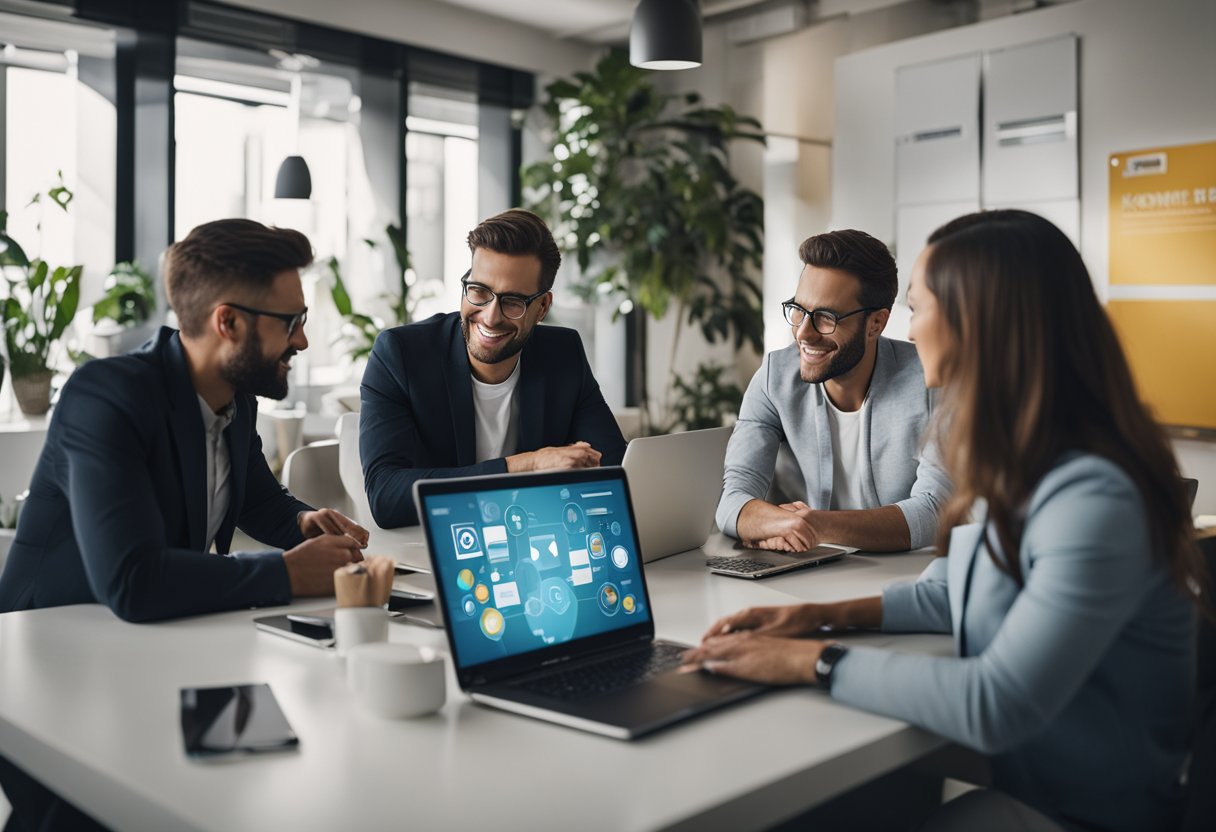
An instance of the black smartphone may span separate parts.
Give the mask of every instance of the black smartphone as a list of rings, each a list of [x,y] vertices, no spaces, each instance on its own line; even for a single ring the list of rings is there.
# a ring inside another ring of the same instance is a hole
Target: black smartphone
[[[267,616],[254,619],[255,626],[259,629],[289,638],[316,647],[327,649],[333,648],[335,644],[333,629],[333,608],[328,609],[305,611],[294,613]]]
[[[432,604],[435,598],[434,593],[421,590],[393,588],[386,608],[391,612],[395,612],[414,607]]]
[[[299,747],[299,740],[282,712],[268,684],[247,684],[205,688],[182,688],[180,692],[181,724],[186,753],[193,758],[212,758],[236,754],[250,754],[293,749]]]

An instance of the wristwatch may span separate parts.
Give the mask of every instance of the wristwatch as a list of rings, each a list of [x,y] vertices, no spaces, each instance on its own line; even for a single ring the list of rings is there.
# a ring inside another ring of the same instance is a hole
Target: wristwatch
[[[815,665],[815,670],[817,686],[824,690],[830,691],[831,687],[833,670],[838,661],[847,653],[848,648],[840,643],[831,643],[823,648]]]

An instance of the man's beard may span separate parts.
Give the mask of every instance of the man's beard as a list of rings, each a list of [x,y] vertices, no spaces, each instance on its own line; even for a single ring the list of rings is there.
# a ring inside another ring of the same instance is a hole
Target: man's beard
[[[536,325],[526,329],[520,329],[493,352],[489,353],[485,352],[472,336],[471,329],[475,324],[462,316],[460,326],[469,354],[475,359],[483,364],[492,365],[508,360],[520,352],[530,337]]]
[[[848,373],[859,364],[865,354],[865,333],[864,328],[860,328],[855,337],[841,344],[830,359],[827,364],[809,371],[800,365],[800,376],[802,381],[810,383],[821,383]]]
[[[297,350],[290,348],[278,357],[269,360],[263,356],[261,337],[255,330],[250,330],[250,335],[237,354],[220,369],[221,377],[239,393],[257,396],[275,400],[283,400],[288,394],[287,371],[278,365],[280,361],[286,361],[296,354]]]

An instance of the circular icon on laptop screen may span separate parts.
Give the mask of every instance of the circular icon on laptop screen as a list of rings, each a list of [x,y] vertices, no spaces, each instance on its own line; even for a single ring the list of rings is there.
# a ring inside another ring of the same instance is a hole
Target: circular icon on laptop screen
[[[528,525],[528,517],[526,512],[520,505],[509,505],[502,515],[508,532],[516,536],[522,535],[527,531]]]
[[[481,629],[484,635],[488,638],[495,641],[501,640],[505,626],[505,620],[501,613],[496,609],[492,607],[488,607],[483,611],[480,622]]]
[[[607,582],[600,587],[598,594],[598,600],[602,610],[607,615],[615,615],[620,607],[620,596],[618,587],[611,582]]]
[[[472,589],[475,578],[472,571],[466,568],[461,570],[457,573],[456,580],[457,586],[461,589],[466,591]]]
[[[611,554],[611,558],[614,565],[618,568],[623,569],[627,567],[629,563],[629,558],[628,551],[622,546],[618,546],[613,547]]]
[[[631,614],[635,612],[636,608],[636,601],[633,595],[626,595],[622,601],[622,607],[627,614]]]
[[[474,599],[471,595],[465,595],[461,602],[461,608],[467,616],[472,617],[475,615],[478,607]]]
[[[480,603],[485,604],[489,599],[489,590],[487,585],[478,583],[474,590],[474,596]]]

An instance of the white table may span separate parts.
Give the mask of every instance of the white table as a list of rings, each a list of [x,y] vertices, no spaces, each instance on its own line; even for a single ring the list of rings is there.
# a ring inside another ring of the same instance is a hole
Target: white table
[[[101,606],[84,605],[0,615],[0,752],[115,830],[222,830],[445,829],[532,830],[755,829],[774,823],[945,746],[943,740],[906,724],[853,710],[809,689],[778,691],[634,743],[612,740],[476,706],[460,693],[449,670],[449,700],[439,714],[413,721],[385,721],[364,712],[350,701],[337,656],[254,630],[249,619],[266,612],[243,611],[153,625],[127,625]],[[647,575],[659,636],[693,642],[714,618],[748,605],[873,594],[888,580],[916,575],[929,559],[926,554],[868,557],[755,583],[707,574],[699,550],[647,565]],[[179,687],[268,681],[301,740],[300,751],[217,763],[192,763],[182,751],[178,710]],[[410,560],[417,531],[375,534],[371,550]],[[445,647],[443,632],[393,624],[391,639]],[[950,641],[940,636],[900,636],[901,649],[948,654]],[[858,636],[869,643],[897,643],[895,636]],[[326,604],[316,599],[295,604],[301,610]]]

